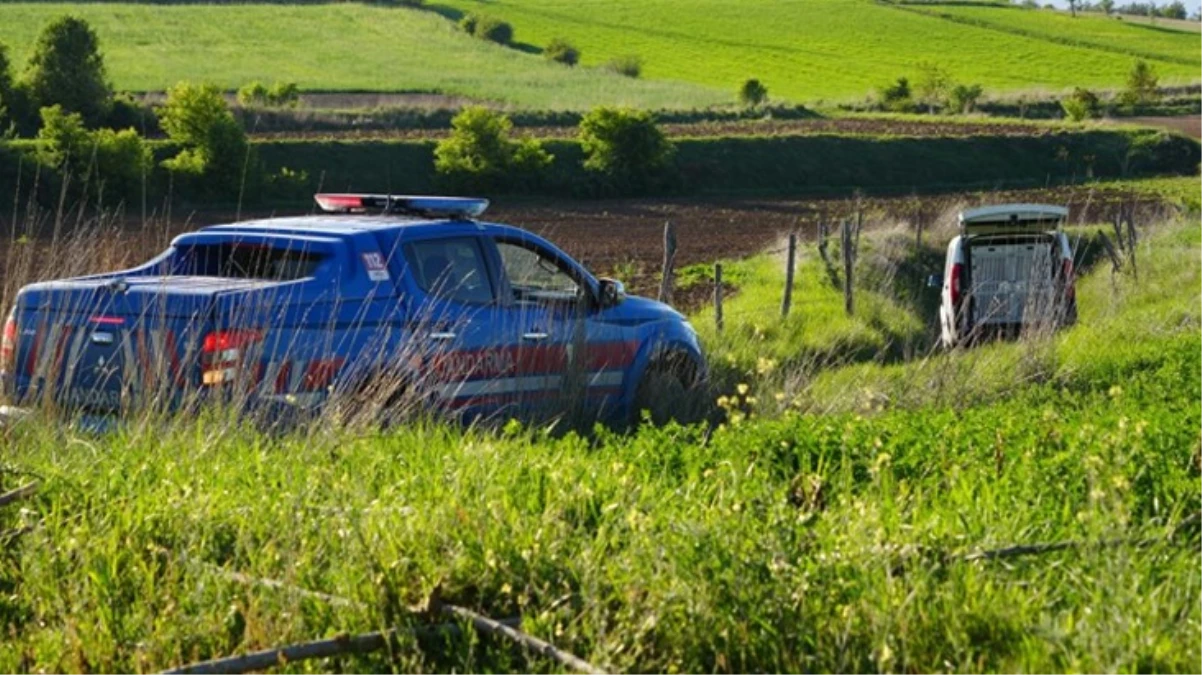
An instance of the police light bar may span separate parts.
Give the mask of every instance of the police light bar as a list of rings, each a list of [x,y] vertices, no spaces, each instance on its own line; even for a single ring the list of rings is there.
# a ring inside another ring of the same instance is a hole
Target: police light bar
[[[335,213],[365,213],[371,211],[378,211],[384,214],[401,214],[435,218],[469,219],[481,216],[489,205],[489,200],[481,198],[394,195],[382,194],[337,194],[321,193],[314,196],[316,202],[323,211]]]

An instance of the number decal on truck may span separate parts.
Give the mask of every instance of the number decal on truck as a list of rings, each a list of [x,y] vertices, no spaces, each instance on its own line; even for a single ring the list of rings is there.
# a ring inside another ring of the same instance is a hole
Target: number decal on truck
[[[384,281],[388,281],[390,278],[384,258],[380,253],[363,253],[362,257],[369,279],[376,282]]]

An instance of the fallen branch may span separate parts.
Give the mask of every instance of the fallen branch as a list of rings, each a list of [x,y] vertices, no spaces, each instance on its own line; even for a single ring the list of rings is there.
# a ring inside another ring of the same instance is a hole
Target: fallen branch
[[[471,621],[475,629],[482,633],[507,637],[533,652],[552,659],[567,667],[582,673],[595,674],[605,672],[571,653],[559,649],[553,645],[519,630],[515,626],[520,626],[520,620],[507,619],[498,621],[463,607],[438,601],[436,591],[429,604],[429,609],[450,616]],[[207,563],[200,563],[221,577],[241,584],[265,587],[319,600],[335,605],[363,608],[363,604],[347,598],[309,590],[277,580],[253,577],[214,566]],[[227,672],[221,670],[207,671],[188,671],[189,672]],[[307,658],[320,658],[324,653]],[[323,642],[323,649],[329,649]],[[305,643],[313,646],[319,643]]]
[[[261,670],[290,662],[332,657],[347,654],[362,654],[380,650],[395,642],[398,636],[430,637],[442,635],[459,635],[462,631],[457,622],[430,626],[417,627],[400,631],[393,629],[356,635],[343,635],[327,639],[300,643],[258,651],[239,656],[215,659],[183,666],[163,672],[169,674],[244,673]],[[503,625],[520,623],[520,616],[499,621]]]
[[[11,503],[28,497],[32,495],[36,492],[38,485],[35,481],[4,494],[0,495],[0,506],[4,506]]]
[[[550,658],[578,672],[592,674],[601,674],[605,672],[580,658],[540,639],[527,634],[513,627],[489,618],[466,608],[448,604],[442,604],[441,609],[444,614],[469,619],[477,630],[483,633],[505,636],[537,654]]]

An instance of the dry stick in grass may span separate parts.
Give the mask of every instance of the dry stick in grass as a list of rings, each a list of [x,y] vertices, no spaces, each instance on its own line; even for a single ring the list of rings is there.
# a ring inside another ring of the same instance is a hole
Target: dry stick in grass
[[[300,643],[258,651],[239,656],[215,659],[179,667],[163,672],[174,674],[242,673],[261,670],[290,662],[331,657],[340,655],[378,651],[394,643],[401,634],[419,637],[428,637],[440,635],[457,635],[462,632],[457,622],[432,626],[418,627],[402,631],[395,629],[355,635],[344,635],[326,639]],[[520,618],[510,618],[498,623],[504,624],[520,623]]]
[[[454,617],[469,619],[478,631],[488,634],[505,636],[536,653],[551,658],[568,667],[583,673],[600,673],[604,672],[585,661],[544,641],[520,631],[513,624],[520,625],[520,619],[495,620],[463,607],[439,602],[435,598],[430,609]],[[204,564],[220,576],[242,584],[260,586],[288,592],[342,606],[363,607],[362,603],[350,599],[305,589],[273,579],[262,579]],[[304,658],[318,658],[361,649],[353,648],[343,652],[326,653],[333,647],[328,640],[294,646],[314,651],[314,655]],[[342,641],[363,639],[373,636],[382,641],[374,649],[380,649],[386,643],[384,634],[375,633],[355,638],[342,637]],[[183,670],[170,672],[233,672],[217,670]],[[273,651],[249,655],[260,659],[267,658]],[[223,662],[243,657],[219,660]],[[233,667],[222,662],[223,667]],[[291,656],[286,660],[298,660]],[[247,670],[260,668],[252,666]],[[278,661],[268,664],[274,666]]]
[[[29,497],[35,493],[37,489],[37,482],[32,482],[0,496],[0,506],[4,506],[10,503]]]
[[[672,221],[666,221],[664,229],[664,254],[661,283],[658,296],[659,301],[668,304],[672,304],[674,293],[674,269],[677,246],[677,240],[675,231]]]

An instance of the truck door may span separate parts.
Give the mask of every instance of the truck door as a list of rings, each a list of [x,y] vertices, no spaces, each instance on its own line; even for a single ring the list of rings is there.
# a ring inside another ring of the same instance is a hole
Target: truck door
[[[429,395],[442,406],[473,417],[493,412],[508,402],[496,383],[510,377],[515,368],[514,356],[503,348],[502,319],[495,277],[491,274],[482,239],[476,235],[413,240],[404,245],[405,278],[414,301],[408,318],[410,343],[404,346],[397,358],[419,365],[414,374],[416,389]]]

